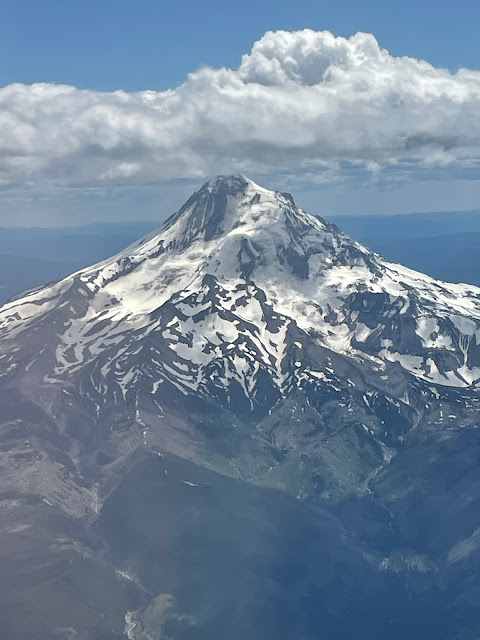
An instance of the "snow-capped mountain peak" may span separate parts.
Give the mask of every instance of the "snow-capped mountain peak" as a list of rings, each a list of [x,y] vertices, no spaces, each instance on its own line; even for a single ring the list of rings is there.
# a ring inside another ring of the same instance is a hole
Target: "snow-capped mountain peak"
[[[243,238],[263,236],[263,240],[268,241],[268,235],[276,234],[287,235],[286,240],[294,243],[301,235],[313,228],[321,231],[326,227],[326,223],[299,210],[290,195],[268,190],[260,186],[243,176],[219,176],[206,183],[154,234],[163,245],[177,249],[184,249],[194,242],[201,241],[208,243],[221,237]]]
[[[242,176],[220,176],[209,181],[157,230],[112,258],[9,303],[0,310],[0,339],[12,343],[22,334],[22,343],[31,345],[23,361],[3,349],[3,376],[28,375],[41,370],[48,380],[64,380],[88,367],[93,370],[89,383],[100,390],[105,379],[124,397],[142,381],[154,395],[165,381],[186,393],[196,392],[230,400],[232,383],[250,408],[265,402],[262,394],[267,393],[272,401],[306,379],[321,384],[332,378],[327,365],[311,359],[315,349],[326,349],[360,364],[387,385],[400,366],[404,372],[431,384],[464,387],[476,386],[480,378],[480,291],[472,286],[444,284],[403,267],[386,262],[324,220],[298,209],[290,195],[267,190]],[[48,335],[40,354],[36,331]],[[47,360],[52,363],[49,374],[38,364]]]

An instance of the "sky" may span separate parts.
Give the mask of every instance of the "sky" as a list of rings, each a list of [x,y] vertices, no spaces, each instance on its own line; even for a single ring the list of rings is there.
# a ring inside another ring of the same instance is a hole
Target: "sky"
[[[215,0],[172,2],[145,0],[42,0],[0,0],[0,225],[68,226],[97,221],[164,219],[201,183],[216,173],[244,173],[266,186],[292,192],[300,205],[320,215],[478,209],[480,205],[480,59],[478,43],[480,4],[473,0],[452,2],[423,0],[397,2],[350,0],[281,2],[244,0],[241,4]]]

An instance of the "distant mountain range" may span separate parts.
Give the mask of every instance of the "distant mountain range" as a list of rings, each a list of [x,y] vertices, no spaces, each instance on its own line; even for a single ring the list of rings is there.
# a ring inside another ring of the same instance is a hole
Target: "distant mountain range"
[[[376,237],[364,237],[360,239],[372,249],[380,253],[392,261],[401,263],[413,269],[426,273],[440,280],[455,282],[465,282],[480,286],[480,232],[471,232],[440,236],[416,238]]]
[[[464,282],[480,285],[480,210],[469,212],[423,213],[389,216],[334,216],[329,218],[336,223],[347,233],[383,255],[389,260],[398,262],[442,280],[456,282]]]
[[[138,222],[93,224],[79,227],[51,228],[36,228],[5,227],[0,229],[0,255],[13,255],[51,261],[75,264],[85,263],[89,264],[102,259],[118,251],[140,235],[149,233],[159,223],[139,221]]]
[[[82,227],[54,228],[0,228],[0,303],[28,289],[63,277],[85,266],[99,261],[119,251],[140,236],[147,233],[155,227],[157,223],[140,221],[132,223],[107,223],[86,225]]]
[[[242,176],[220,176],[204,184],[169,220],[115,255],[55,283],[37,288],[0,307],[0,615],[2,635],[9,640],[319,640],[476,640],[480,635],[480,510],[480,287],[445,283],[382,258],[326,220],[299,209],[290,194],[271,191]]]
[[[397,215],[358,215],[330,216],[329,219],[335,222],[347,233],[356,238],[397,238],[401,239],[416,238],[425,238],[441,236],[447,236],[466,233],[480,233],[480,209],[464,212],[438,212],[416,213]]]
[[[333,221],[344,231],[387,258],[445,281],[462,282],[480,285],[480,210],[470,212],[422,213],[388,216],[357,215],[353,216],[330,216],[329,220]],[[142,235],[149,233],[159,223],[151,221],[121,223],[103,223],[69,228],[0,228],[0,303],[30,288],[65,276],[81,268],[104,259],[116,253]]]

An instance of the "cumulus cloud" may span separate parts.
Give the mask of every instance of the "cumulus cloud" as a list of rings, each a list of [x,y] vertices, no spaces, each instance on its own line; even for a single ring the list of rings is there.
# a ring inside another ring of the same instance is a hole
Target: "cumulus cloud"
[[[235,171],[262,173],[272,171],[303,171],[328,175],[344,162],[360,165],[374,172],[396,164],[432,167],[448,165],[475,166],[480,160],[480,71],[461,69],[454,73],[408,57],[395,57],[380,47],[372,34],[358,33],[347,39],[324,32],[307,30],[294,32],[267,32],[242,59],[238,70],[203,68],[189,75],[183,85],[169,91],[99,92],[52,84],[13,84],[0,89],[0,185],[35,184],[50,180],[58,184],[84,184],[137,183],[182,177],[199,178],[216,173]]]

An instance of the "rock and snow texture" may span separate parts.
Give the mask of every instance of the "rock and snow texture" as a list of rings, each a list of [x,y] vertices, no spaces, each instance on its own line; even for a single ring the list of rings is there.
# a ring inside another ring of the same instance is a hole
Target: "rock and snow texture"
[[[37,361],[48,358],[52,370],[45,374],[47,380],[63,380],[87,366],[92,369],[91,380],[100,391],[104,380],[109,378],[124,397],[140,380],[149,379],[154,394],[165,379],[182,391],[226,395],[233,382],[241,390],[249,404],[253,404],[261,380],[272,388],[273,396],[282,394],[303,375],[320,379],[326,373],[305,358],[301,346],[311,342],[356,361],[387,379],[395,365],[430,384],[476,388],[480,380],[480,291],[472,286],[444,283],[385,260],[343,234],[336,226],[297,208],[290,195],[266,190],[243,176],[217,177],[204,185],[162,227],[114,257],[56,283],[27,294],[3,306],[0,311],[0,375],[5,378],[35,371]],[[17,343],[29,345],[20,358],[16,356]]]

